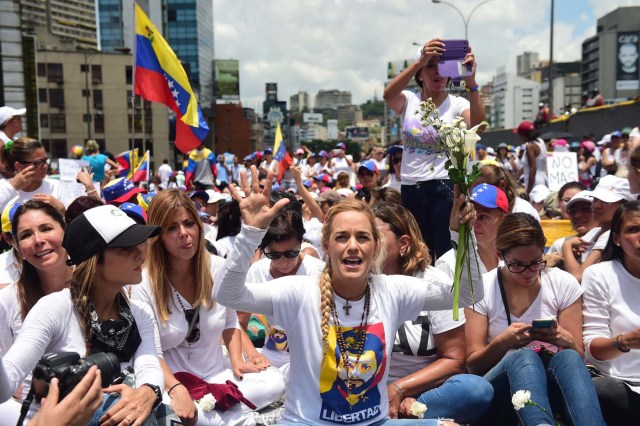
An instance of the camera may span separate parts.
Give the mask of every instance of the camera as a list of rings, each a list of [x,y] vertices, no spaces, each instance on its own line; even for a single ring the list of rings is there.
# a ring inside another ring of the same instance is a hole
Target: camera
[[[79,354],[74,352],[62,352],[60,353],[50,353],[43,356],[36,366],[33,372],[33,376],[32,385],[35,391],[36,401],[38,401],[48,393],[48,386],[52,378],[58,378],[59,382],[59,400],[63,399],[79,383],[89,370],[91,366],[96,365],[101,372],[102,388],[107,387],[121,374],[120,363],[116,354],[102,352],[93,354],[84,358],[80,358]]]

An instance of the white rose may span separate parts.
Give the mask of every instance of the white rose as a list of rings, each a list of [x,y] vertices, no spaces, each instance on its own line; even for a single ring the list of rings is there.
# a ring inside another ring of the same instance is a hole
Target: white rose
[[[522,409],[529,401],[530,403],[531,395],[530,391],[520,390],[518,390],[512,397],[512,403],[516,411]]]
[[[203,412],[208,412],[212,411],[215,407],[217,401],[214,396],[210,393],[209,393],[205,395],[199,401],[198,399],[198,403]]]
[[[417,401],[415,401],[411,404],[410,408],[411,414],[416,417],[421,419],[424,418],[424,415],[427,410],[427,406],[424,404]]]

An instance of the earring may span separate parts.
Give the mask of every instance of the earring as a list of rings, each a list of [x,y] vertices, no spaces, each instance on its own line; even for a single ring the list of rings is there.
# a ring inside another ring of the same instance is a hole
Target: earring
[[[404,252],[401,252],[400,255],[401,258],[405,257],[404,256]]]

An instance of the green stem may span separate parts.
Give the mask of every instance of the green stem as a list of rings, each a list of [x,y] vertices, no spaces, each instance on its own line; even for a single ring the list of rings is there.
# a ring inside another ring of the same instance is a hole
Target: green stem
[[[458,322],[459,318],[459,302],[460,282],[464,260],[467,250],[467,246],[468,242],[466,237],[467,231],[467,223],[463,223],[459,225],[458,233],[459,234],[454,276],[453,289],[453,319]]]

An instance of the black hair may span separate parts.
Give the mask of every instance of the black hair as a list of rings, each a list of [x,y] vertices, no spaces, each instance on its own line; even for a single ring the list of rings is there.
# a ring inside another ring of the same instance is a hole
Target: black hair
[[[84,212],[92,208],[104,205],[102,201],[94,197],[86,196],[82,196],[75,199],[68,207],[65,213],[64,219],[67,225],[71,223],[71,221]]]
[[[278,191],[272,191],[270,197],[270,205],[272,206],[280,200],[285,198],[289,199],[289,203],[282,209],[289,210],[294,210],[302,216],[302,204],[292,195],[286,192]]]
[[[268,230],[259,246],[260,249],[265,249],[270,243],[285,241],[294,238],[299,241],[302,242],[305,232],[301,212],[295,209],[282,209],[269,226]]]
[[[624,263],[624,253],[621,246],[615,244],[613,240],[614,234],[619,236],[621,233],[622,224],[624,219],[628,213],[640,213],[640,201],[634,200],[625,203],[618,207],[612,218],[611,224],[610,235],[602,255],[602,261],[618,260]]]
[[[568,182],[563,185],[559,190],[557,196],[559,201],[560,200],[561,201],[565,191],[569,190],[570,189],[578,189],[581,191],[588,189],[585,185],[580,182],[574,181],[570,182]]]
[[[217,241],[225,237],[237,235],[241,229],[241,213],[238,202],[235,199],[229,202],[221,203],[218,212],[218,228]]]

